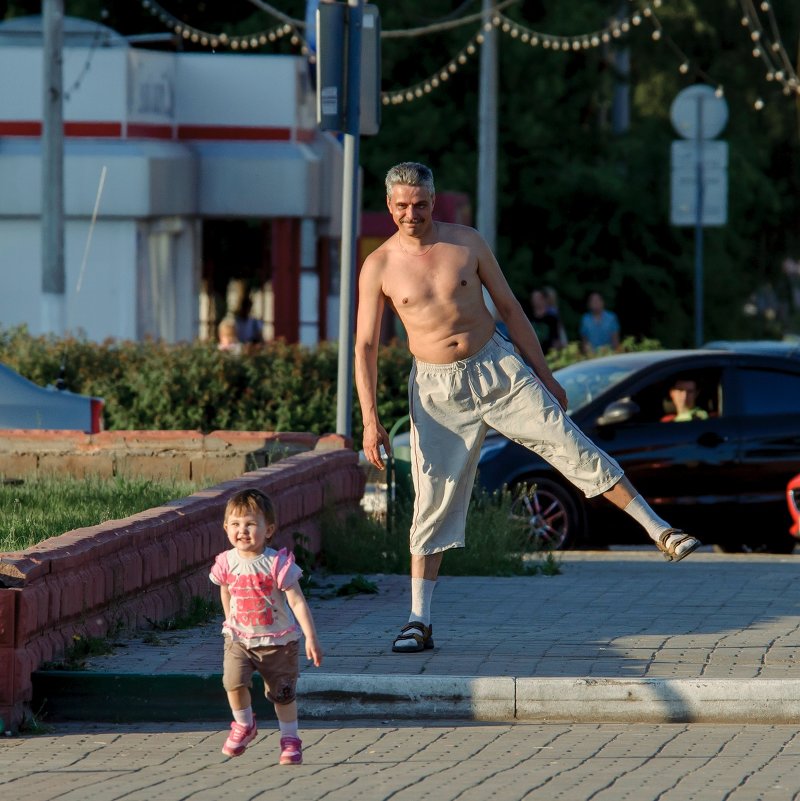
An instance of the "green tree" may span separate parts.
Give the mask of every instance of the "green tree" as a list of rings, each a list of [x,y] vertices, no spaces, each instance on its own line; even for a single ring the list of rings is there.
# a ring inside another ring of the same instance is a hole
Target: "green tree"
[[[648,20],[608,46],[564,52],[532,46],[503,32],[499,33],[498,210],[497,255],[515,292],[524,304],[532,287],[548,283],[558,288],[568,332],[575,338],[586,291],[598,287],[620,316],[625,334],[654,337],[670,345],[692,344],[694,296],[694,230],[669,225],[670,143],[676,136],[669,119],[670,104],[681,89],[697,81],[723,83],[731,115],[723,136],[730,146],[728,225],[704,231],[706,338],[772,335],[779,332],[769,320],[744,315],[745,302],[760,286],[771,285],[787,296],[780,265],[787,256],[800,257],[800,136],[797,100],[783,95],[777,82],[767,83],[763,64],[751,55],[753,45],[738,0],[670,0],[656,11],[664,32],[659,42],[653,39],[653,24]],[[380,133],[361,140],[365,209],[383,210],[383,176],[392,163],[413,158],[433,166],[438,189],[465,192],[476,204],[479,60],[474,56],[437,89],[415,102],[385,105]],[[411,38],[383,38],[382,81],[385,92],[412,86],[437,73],[480,28],[476,22]],[[571,36],[602,29],[615,14],[642,7],[644,3],[606,0],[519,0],[501,12],[524,27],[555,35]],[[162,0],[172,15],[202,30],[240,34],[271,28],[276,21],[247,0],[225,3]],[[426,0],[425,4],[377,0],[384,31],[417,29],[481,10],[479,0]],[[165,25],[136,2],[105,4],[99,0],[67,0],[67,13],[100,20],[124,34],[163,31]],[[623,78],[614,67],[614,48],[629,48],[631,120],[627,131],[615,133],[610,122],[615,87]],[[775,13],[786,48],[795,52],[800,30],[800,4],[775,1]],[[0,10],[7,16],[39,12],[40,0],[7,0]],[[272,0],[273,7],[300,20],[305,16],[305,0]],[[285,39],[267,51],[298,52]],[[752,108],[759,95],[767,102],[762,112]],[[691,68],[684,75],[678,69],[685,55]],[[181,48],[200,47],[182,40]]]

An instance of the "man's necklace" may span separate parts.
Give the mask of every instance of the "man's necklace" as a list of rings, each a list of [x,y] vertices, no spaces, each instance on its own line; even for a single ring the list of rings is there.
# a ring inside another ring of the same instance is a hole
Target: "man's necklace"
[[[415,257],[420,257],[428,254],[437,242],[434,242],[429,245],[426,250],[419,253],[413,253],[408,251],[403,247],[401,238],[398,235],[398,242],[402,251],[407,255]]]

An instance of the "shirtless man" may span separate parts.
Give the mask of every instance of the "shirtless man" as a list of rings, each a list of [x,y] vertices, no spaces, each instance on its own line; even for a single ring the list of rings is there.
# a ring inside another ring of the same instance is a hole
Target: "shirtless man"
[[[356,383],[364,423],[363,448],[368,461],[380,469],[384,466],[380,448],[390,451],[389,437],[378,417],[376,396],[379,335],[384,304],[389,303],[403,322],[414,361],[409,382],[412,477],[416,494],[410,536],[412,603],[410,619],[393,643],[393,651],[412,652],[433,648],[430,605],[444,550],[463,546],[466,515],[483,439],[489,426],[536,451],[589,497],[601,494],[640,523],[669,561],[679,561],[697,548],[700,542],[659,518],[628,481],[617,463],[591,443],[565,414],[567,396],[548,367],[533,328],[508,285],[489,246],[474,228],[432,220],[435,195],[432,172],[422,164],[407,161],[390,169],[386,177],[387,205],[398,231],[367,258],[360,273],[355,356]],[[496,332],[495,321],[484,301],[484,286],[506,326],[513,344]]]

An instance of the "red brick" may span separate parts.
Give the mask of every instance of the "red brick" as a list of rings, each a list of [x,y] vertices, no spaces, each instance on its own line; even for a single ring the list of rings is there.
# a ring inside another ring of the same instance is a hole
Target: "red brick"
[[[141,555],[138,551],[131,549],[124,552],[120,553],[119,559],[123,572],[123,588],[126,595],[139,590],[143,587],[143,567]]]
[[[0,438],[0,451],[16,453],[34,453],[58,451],[72,452],[89,442],[89,437],[85,433],[74,431],[26,429],[16,429],[14,430],[4,430]]]
[[[15,629],[16,610],[20,594],[20,590],[10,589],[0,589],[0,647],[13,647],[16,638]]]
[[[17,630],[14,643],[16,647],[21,647],[49,624],[50,599],[47,584],[43,582],[36,582],[19,591],[17,622]]]
[[[117,473],[121,476],[133,477],[146,476],[150,478],[162,478],[168,480],[189,481],[191,477],[191,462],[187,455],[147,455],[125,454],[118,457],[117,464]]]
[[[193,482],[204,484],[214,484],[229,480],[234,479],[246,472],[248,467],[245,457],[240,454],[205,455],[190,459],[190,475]]]
[[[177,565],[179,571],[184,571],[196,565],[200,560],[197,539],[194,535],[193,529],[174,533],[173,540],[176,549]]]
[[[128,430],[126,431],[104,432],[93,436],[92,441],[95,445],[147,452],[152,452],[156,450],[199,450],[203,449],[204,437],[200,432],[191,430]]]
[[[314,449],[316,452],[346,449],[351,449],[353,445],[352,439],[338,434],[327,434],[320,437],[316,444]]]
[[[39,458],[38,472],[41,476],[68,475],[75,478],[83,478],[87,476],[98,476],[102,478],[111,478],[115,475],[113,454],[95,454],[91,455],[63,453],[55,453],[51,454],[42,454]]]
[[[0,556],[0,584],[7,584],[11,586],[21,586],[30,581],[45,575],[49,572],[49,561],[40,559],[28,551]]]
[[[84,588],[78,577],[78,570],[75,574],[62,573],[60,584],[60,615],[61,619],[68,620],[81,614],[84,610]]]
[[[0,456],[0,475],[6,478],[22,478],[33,477],[37,474],[38,468],[38,457],[34,454],[16,454],[10,455],[3,452]]]
[[[2,646],[0,649],[0,706],[9,706],[14,703],[14,682],[15,676],[14,663],[15,649],[7,646]]]

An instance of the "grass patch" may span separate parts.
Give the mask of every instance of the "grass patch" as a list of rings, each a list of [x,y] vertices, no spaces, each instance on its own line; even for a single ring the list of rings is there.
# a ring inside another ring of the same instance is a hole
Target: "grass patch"
[[[86,668],[86,660],[94,656],[102,656],[113,652],[113,646],[110,640],[104,637],[87,636],[75,634],[72,639],[72,643],[65,652],[63,659],[53,662],[45,662],[41,668],[45,670],[80,670]]]
[[[154,621],[146,618],[154,631],[167,632],[188,629],[210,622],[223,614],[223,609],[220,601],[197,596],[193,596],[190,600],[187,608],[173,617],[160,621]]]
[[[198,490],[199,486],[189,482],[161,481],[139,478],[116,478],[111,480],[94,477],[79,479],[64,477],[51,477],[15,483],[0,483],[0,553],[23,550],[51,537],[79,528],[96,525],[109,520],[123,519],[131,515],[163,504],[168,501],[187,496]]]
[[[497,576],[530,575],[555,575],[560,573],[559,562],[550,551],[531,553],[524,525],[511,515],[512,495],[507,492],[491,494],[476,488],[471,500],[466,526],[466,547],[447,551],[442,562],[440,575],[474,575]],[[408,573],[410,569],[408,534],[412,513],[411,501],[397,501],[388,526],[357,511],[341,518],[327,512],[322,519],[323,566],[332,573]]]

